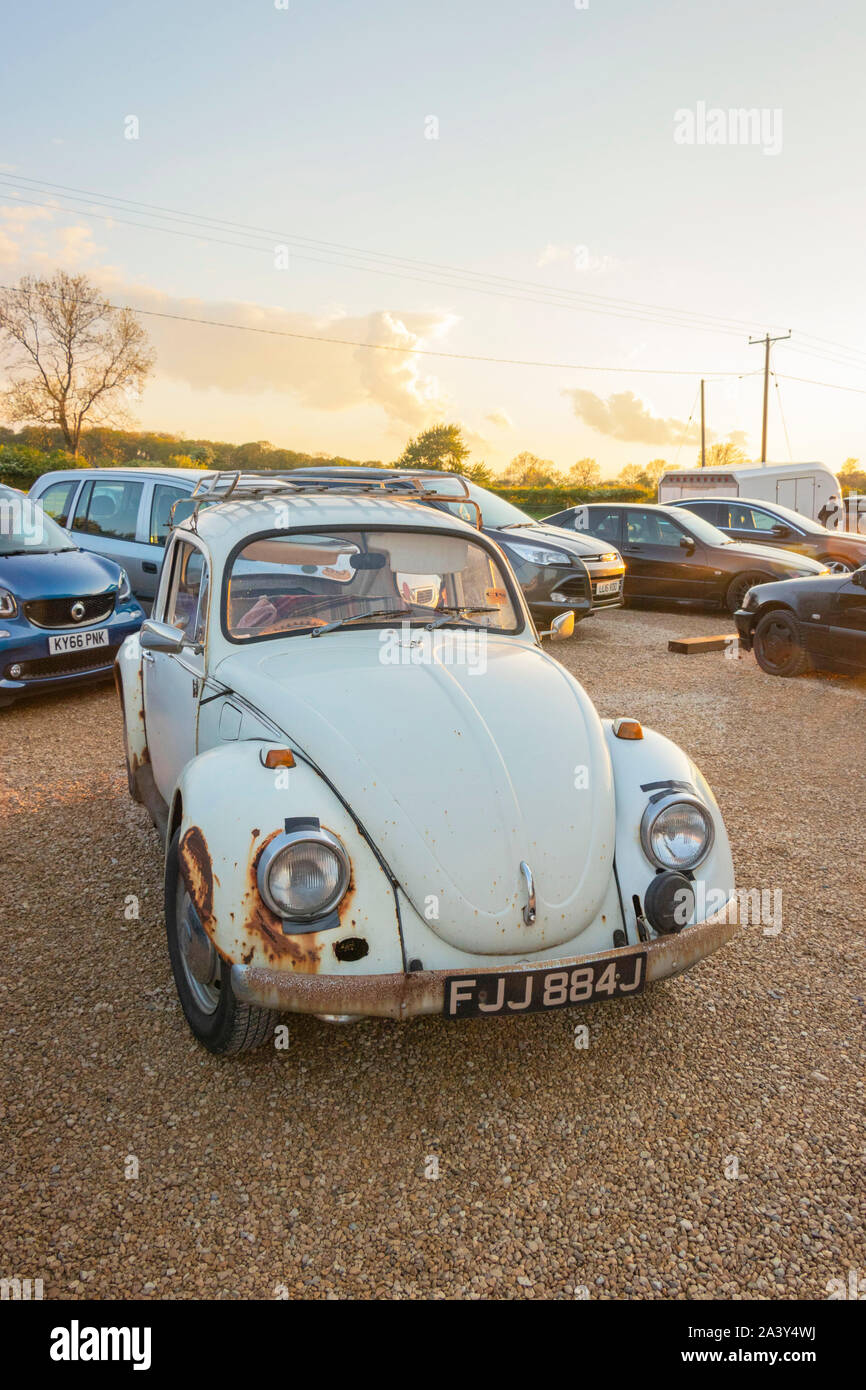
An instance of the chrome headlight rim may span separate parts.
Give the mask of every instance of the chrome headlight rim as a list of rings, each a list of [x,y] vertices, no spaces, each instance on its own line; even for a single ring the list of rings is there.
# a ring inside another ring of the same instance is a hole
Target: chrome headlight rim
[[[257,868],[257,882],[260,895],[266,904],[279,918],[287,921],[307,923],[317,922],[333,913],[345,895],[351,879],[351,865],[347,851],[336,835],[323,828],[315,829],[313,827],[280,833],[261,852]],[[312,843],[324,846],[332,852],[339,865],[338,886],[325,903],[313,912],[299,912],[288,909],[271,892],[269,879],[271,869],[278,857],[287,850],[303,843]]]
[[[692,871],[705,861],[713,846],[715,837],[715,827],[711,810],[698,795],[680,791],[674,791],[655,800],[651,800],[645,808],[640,825],[640,837],[643,850],[649,861],[660,869],[684,872]],[[700,853],[686,862],[671,863],[664,860],[656,854],[652,846],[652,832],[659,817],[676,805],[685,805],[694,808],[702,815],[706,829],[706,838]]]
[[[7,619],[11,619],[18,616],[18,606],[16,598],[12,591],[5,588],[0,588],[0,618]]]

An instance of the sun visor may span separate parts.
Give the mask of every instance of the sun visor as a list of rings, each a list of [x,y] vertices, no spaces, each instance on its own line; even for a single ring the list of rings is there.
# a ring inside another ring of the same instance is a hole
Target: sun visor
[[[404,535],[393,533],[388,535],[387,546],[380,551],[389,557],[392,571],[413,574],[453,574],[462,572],[468,561],[468,547],[465,538],[413,532]],[[370,550],[376,553],[376,547],[371,545]]]

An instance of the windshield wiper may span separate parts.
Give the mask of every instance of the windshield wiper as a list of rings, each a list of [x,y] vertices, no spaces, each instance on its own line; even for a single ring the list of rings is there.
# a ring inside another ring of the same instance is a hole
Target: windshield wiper
[[[437,617],[431,622],[426,625],[426,630],[431,631],[449,622],[455,621],[466,621],[467,615],[478,613],[490,613],[500,611],[492,606],[458,606],[440,608],[437,612]],[[471,624],[475,627],[484,626],[480,624]]]
[[[527,521],[516,523],[510,523],[500,529],[519,529],[536,526],[538,523],[532,520],[527,520]]]
[[[412,609],[404,608],[391,608],[372,611],[368,613],[351,615],[344,618],[338,619],[312,631],[311,636],[318,637],[346,625],[358,622],[374,620],[381,618],[407,614],[412,617]]]

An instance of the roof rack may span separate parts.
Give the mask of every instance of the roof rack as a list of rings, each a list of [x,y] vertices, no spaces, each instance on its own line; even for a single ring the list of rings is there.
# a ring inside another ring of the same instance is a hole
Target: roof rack
[[[252,501],[281,494],[304,495],[328,493],[337,495],[397,493],[405,500],[426,503],[440,501],[466,503],[474,509],[477,529],[481,529],[482,520],[480,506],[470,495],[465,479],[455,474],[454,480],[462,486],[459,493],[438,491],[427,484],[424,474],[397,474],[394,478],[370,479],[351,477],[337,481],[330,477],[307,475],[301,479],[292,480],[292,470],[242,471],[205,473],[188,498],[177,499],[170,509],[170,529],[180,524],[175,518],[175,508],[193,502],[192,510],[181,519],[190,521],[193,530],[197,530],[197,515],[202,506],[209,506],[229,500]]]

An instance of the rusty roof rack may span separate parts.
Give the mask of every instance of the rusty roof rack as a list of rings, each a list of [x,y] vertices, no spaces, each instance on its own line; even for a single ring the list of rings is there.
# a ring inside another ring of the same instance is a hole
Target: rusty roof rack
[[[481,529],[481,511],[479,505],[470,495],[465,479],[455,474],[453,480],[461,485],[461,492],[443,492],[429,486],[423,473],[397,473],[394,478],[365,479],[357,476],[338,477],[312,474],[293,478],[291,470],[227,471],[204,473],[189,498],[178,499],[171,507],[170,527],[180,524],[175,519],[175,508],[191,501],[194,509],[182,520],[190,520],[195,531],[199,508],[230,500],[251,501],[282,494],[302,495],[336,493],[341,495],[399,493],[402,499],[424,503],[439,501],[468,504],[474,509],[477,529]]]

